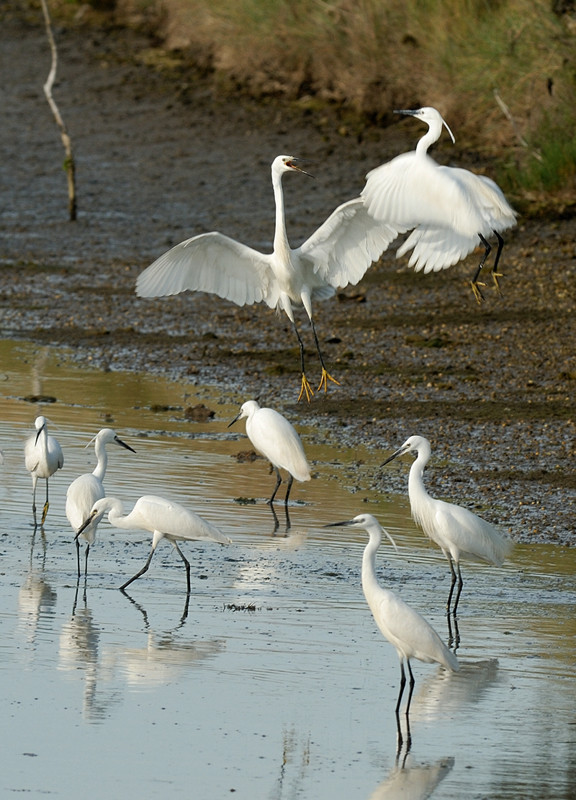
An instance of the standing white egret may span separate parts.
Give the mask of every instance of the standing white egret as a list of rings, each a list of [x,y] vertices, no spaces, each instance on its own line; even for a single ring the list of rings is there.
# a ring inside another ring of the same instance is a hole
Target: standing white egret
[[[218,528],[182,506],[159,496],[146,495],[139,498],[130,513],[124,514],[122,502],[117,498],[105,497],[96,501],[87,518],[75,537],[80,536],[89,525],[100,522],[104,514],[108,511],[108,521],[115,527],[128,530],[145,530],[153,533],[152,546],[148,559],[142,569],[119,588],[123,590],[147,571],[158,543],[164,538],[171,542],[185,565],[187,578],[187,592],[190,593],[190,564],[177,544],[178,541],[195,540],[213,541],[222,544],[230,544],[231,540],[220,532]]]
[[[431,454],[430,442],[422,436],[412,436],[381,465],[383,466],[397,457],[409,452],[416,456],[409,473],[409,497],[412,516],[428,537],[440,547],[449,564],[451,573],[451,584],[446,607],[448,614],[451,609],[451,603],[455,585],[458,581],[458,587],[452,612],[455,616],[463,584],[460,566],[460,559],[490,563],[500,567],[513,547],[513,543],[492,525],[463,507],[433,498],[427,493],[423,480],[423,472]]]
[[[105,491],[103,483],[108,463],[107,444],[116,444],[135,453],[135,450],[119,438],[114,430],[110,428],[103,428],[88,444],[94,443],[97,463],[92,473],[82,474],[71,483],[67,490],[65,511],[69,521],[76,535],[90,513],[95,502],[105,496]],[[90,546],[94,543],[99,519],[83,529],[81,536],[86,542],[84,575],[87,576],[87,569]],[[80,565],[80,549],[79,536],[75,535],[79,579],[81,574]]]
[[[489,178],[460,168],[440,166],[427,154],[428,147],[438,140],[444,125],[454,142],[453,133],[438,111],[430,106],[415,110],[401,110],[394,113],[411,115],[426,123],[430,129],[419,141],[415,151],[402,154],[368,173],[366,184],[362,192],[369,213],[386,224],[386,232],[392,226],[400,233],[413,229],[410,235],[398,250],[398,258],[413,249],[409,265],[426,273],[450,267],[465,257],[480,244],[484,247],[484,254],[471,282],[478,303],[483,299],[478,284],[480,273],[491,250],[488,237],[495,235],[499,244],[491,274],[498,287],[498,265],[503,245],[500,233],[516,225],[516,214],[495,182]]]
[[[310,470],[301,440],[293,425],[281,414],[270,408],[261,408],[256,401],[252,400],[244,403],[236,417],[229,423],[228,428],[239,419],[246,418],[246,433],[256,450],[269,460],[275,470],[277,479],[273,493],[267,502],[272,505],[282,480],[279,469],[285,469],[289,474],[288,484],[284,504],[287,508],[288,501],[294,477],[301,482],[311,480]]]
[[[340,205],[316,231],[299,247],[291,249],[287,236],[282,185],[282,174],[296,171],[306,174],[297,164],[293,156],[281,155],[274,159],[271,169],[276,212],[275,234],[272,254],[264,254],[218,232],[200,234],[180,243],[161,256],[138,276],[136,292],[144,298],[176,294],[186,290],[208,292],[229,300],[240,306],[261,302],[284,311],[293,325],[300,347],[301,385],[298,401],[305,395],[308,401],[314,393],[305,374],[303,342],[294,320],[293,305],[303,305],[310,320],[315,343],[322,369],[318,390],[327,390],[328,381],[339,383],[326,370],[312,315],[312,301],[333,297],[336,288],[357,283],[395,237],[396,231],[376,222],[369,215],[361,198],[357,198]]]
[[[31,473],[33,488],[33,506],[34,523],[36,526],[36,502],[35,497],[38,478],[46,479],[46,497],[40,524],[43,526],[48,512],[49,504],[48,479],[59,469],[63,468],[64,460],[61,446],[54,436],[48,435],[46,418],[40,414],[35,421],[36,434],[26,440],[25,447],[25,467]]]
[[[383,533],[395,544],[389,533],[382,528],[374,516],[370,514],[361,514],[348,521],[333,523],[326,527],[346,526],[364,529],[368,533],[369,541],[363,553],[362,568],[362,586],[365,597],[378,627],[387,640],[395,647],[400,662],[401,674],[400,687],[395,711],[398,716],[406,681],[404,662],[407,666],[410,680],[409,693],[405,713],[408,716],[415,681],[410,663],[412,658],[429,663],[437,662],[448,670],[457,671],[459,667],[457,658],[442,641],[432,626],[420,614],[394,593],[380,586],[375,572],[376,553],[380,545]]]

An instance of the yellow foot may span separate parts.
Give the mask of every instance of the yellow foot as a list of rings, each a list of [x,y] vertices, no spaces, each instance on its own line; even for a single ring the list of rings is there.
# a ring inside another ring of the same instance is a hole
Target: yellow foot
[[[496,272],[491,272],[494,283],[494,284],[499,293],[501,293],[501,290],[498,278],[504,277],[502,273]]]
[[[43,527],[46,519],[49,507],[49,503],[47,501],[43,507],[43,511],[41,521],[41,527]]]
[[[478,304],[480,304],[484,301],[484,297],[479,287],[486,284],[473,281],[471,281],[471,287],[475,298]]]
[[[304,373],[302,373],[301,387],[297,402],[298,402],[305,396],[309,404],[314,394],[314,392],[309,382]]]
[[[326,394],[328,385],[328,380],[339,386],[340,385],[339,381],[338,381],[331,376],[323,366],[322,371],[322,375],[320,383],[318,387],[317,391],[321,391],[323,389]]]

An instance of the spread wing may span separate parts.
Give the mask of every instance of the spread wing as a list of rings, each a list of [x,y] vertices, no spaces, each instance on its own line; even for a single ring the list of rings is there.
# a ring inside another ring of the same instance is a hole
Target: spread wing
[[[271,307],[276,306],[277,294],[274,277],[270,265],[270,255],[263,254],[218,232],[211,232],[196,236],[180,243],[162,255],[138,276],[136,287],[137,295],[144,297],[153,297],[177,294],[186,290],[207,292],[231,301],[240,306],[264,301]]]
[[[466,187],[451,174],[452,170],[439,167],[432,158],[410,152],[399,156],[368,173],[366,184],[362,192],[369,214],[391,226],[400,226],[405,231],[420,225],[458,230],[461,234],[473,237],[482,229],[482,220]]]
[[[295,251],[302,260],[311,264],[313,270],[321,279],[335,288],[358,283],[372,263],[378,259],[400,232],[397,228],[378,222],[368,213],[363,199],[359,197],[346,202],[335,209],[327,220]]]

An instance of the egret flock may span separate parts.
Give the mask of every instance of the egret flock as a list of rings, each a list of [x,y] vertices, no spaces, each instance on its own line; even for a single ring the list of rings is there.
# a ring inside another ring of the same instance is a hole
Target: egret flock
[[[370,267],[400,234],[409,234],[397,252],[398,257],[412,251],[408,264],[416,270],[437,271],[454,265],[479,246],[485,250],[470,283],[475,297],[481,302],[480,276],[491,249],[490,237],[499,242],[491,273],[497,288],[503,232],[514,225],[517,217],[498,186],[490,178],[457,168],[440,166],[426,153],[445,128],[453,140],[452,131],[434,107],[400,112],[426,123],[429,128],[415,149],[371,170],[360,195],[340,205],[300,247],[291,248],[286,228],[282,179],[286,173],[307,174],[294,156],[281,155],[274,159],[271,169],[275,211],[275,230],[272,254],[264,254],[218,232],[201,233],[180,243],[162,255],[137,277],[137,295],[149,298],[189,291],[213,293],[240,306],[262,302],[288,315],[300,348],[300,384],[298,398],[310,402],[316,390],[326,392],[330,383],[339,384],[325,363],[313,317],[312,303],[333,297],[337,289],[359,282]],[[189,509],[159,496],[147,495],[139,498],[127,514],[120,499],[107,496],[103,485],[107,464],[106,445],[114,444],[134,450],[107,427],[93,438],[97,463],[93,472],[77,477],[68,488],[65,512],[73,531],[80,579],[80,538],[86,542],[84,575],[87,579],[89,551],[105,513],[111,525],[121,529],[149,531],[152,535],[151,549],[143,567],[119,587],[124,590],[148,571],[157,546],[163,538],[171,543],[185,566],[188,596],[191,592],[190,563],[178,543],[186,541],[210,541],[225,545],[231,542],[220,530]],[[440,547],[450,566],[451,583],[446,606],[447,615],[455,618],[463,584],[460,560],[483,561],[500,566],[511,551],[511,542],[503,533],[465,508],[430,497],[424,485],[423,472],[431,453],[430,442],[422,436],[410,436],[381,466],[407,453],[415,456],[407,483],[412,516],[428,537]],[[411,659],[437,663],[451,672],[459,669],[456,655],[420,613],[376,581],[375,559],[383,534],[395,545],[392,538],[369,513],[330,526],[364,528],[369,538],[362,559],[362,589],[379,631],[397,649],[402,677],[396,707],[397,718],[408,674],[409,688],[406,710],[408,716],[414,686]],[[228,426],[245,417],[247,435],[255,449],[269,461],[277,477],[268,503],[272,507],[282,481],[281,469],[288,475],[284,505],[287,510],[293,481],[310,481],[310,468],[300,436],[288,420],[272,408],[262,408],[256,400],[248,400]],[[48,480],[64,463],[60,444],[48,434],[45,416],[36,418],[36,432],[25,444],[25,464],[33,480],[33,514],[36,527],[36,489],[38,478],[46,480],[46,498],[40,523],[43,527],[49,507]],[[320,379],[315,390],[310,383],[306,366],[303,341],[295,321],[294,307],[304,306],[310,324],[320,364]]]

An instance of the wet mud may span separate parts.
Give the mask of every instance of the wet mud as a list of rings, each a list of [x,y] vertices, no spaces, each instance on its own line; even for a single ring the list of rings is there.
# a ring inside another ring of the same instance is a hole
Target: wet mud
[[[79,362],[109,370],[134,370],[162,374],[236,391],[239,402],[257,395],[301,424],[314,426],[326,442],[366,445],[387,455],[413,433],[429,437],[435,454],[426,475],[430,493],[468,505],[521,540],[574,544],[576,494],[574,397],[576,386],[576,221],[568,215],[533,216],[524,212],[505,243],[500,293],[487,281],[484,304],[477,304],[468,285],[481,253],[440,274],[416,275],[390,250],[356,287],[345,288],[332,300],[315,305],[315,319],[330,371],[342,383],[307,403],[296,403],[299,386],[297,345],[287,319],[263,306],[239,308],[215,297],[189,294],[154,300],[137,298],[133,290],[138,273],[174,243],[214,228],[258,248],[271,249],[274,215],[269,164],[281,152],[306,157],[315,180],[290,175],[285,181],[288,232],[293,245],[307,237],[338,204],[360,193],[367,170],[413,145],[421,133],[411,120],[387,129],[357,129],[334,112],[222,95],[204,78],[143,63],[143,42],[133,33],[61,26],[56,32],[61,58],[54,94],[73,140],[77,162],[79,220],[68,223],[62,143],[41,90],[51,61],[41,22],[9,16],[3,20],[1,79],[4,118],[0,149],[3,200],[0,212],[0,307],[2,336],[71,348]],[[358,463],[358,491],[376,487],[385,494],[406,491],[408,463],[370,470]],[[482,168],[482,160],[441,143],[434,153],[438,161]],[[308,348],[310,378],[320,379],[310,330],[301,314],[298,321]]]

